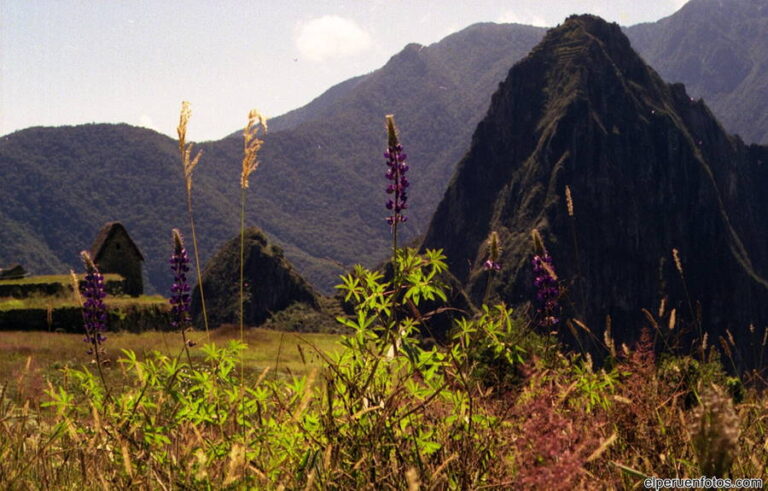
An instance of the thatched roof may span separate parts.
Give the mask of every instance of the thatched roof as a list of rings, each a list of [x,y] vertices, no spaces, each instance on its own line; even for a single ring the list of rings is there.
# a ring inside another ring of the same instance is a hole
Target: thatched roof
[[[29,273],[19,264],[13,264],[7,268],[0,268],[0,279],[18,279],[23,278],[29,276]]]
[[[128,239],[128,244],[135,252],[142,261],[144,260],[143,256],[138,248],[131,238],[124,226],[118,221],[106,223],[99,232],[91,249],[91,254],[93,261],[98,263],[100,256],[109,242],[115,234],[122,230]]]

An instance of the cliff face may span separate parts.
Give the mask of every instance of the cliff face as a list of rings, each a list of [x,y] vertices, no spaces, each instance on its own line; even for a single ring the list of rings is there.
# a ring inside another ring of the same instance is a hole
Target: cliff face
[[[261,231],[255,228],[250,228],[245,230],[244,245],[244,260],[245,295],[244,314],[245,324],[249,326],[260,325],[272,315],[296,303],[302,303],[314,307],[318,307],[318,299],[316,294],[308,283],[292,269],[278,246],[268,244],[267,239]],[[239,323],[240,235],[239,234],[222,246],[206,266],[203,273],[203,285],[210,327],[217,327],[224,323]],[[198,287],[193,290],[192,313],[196,325],[202,326],[201,304]]]
[[[597,332],[610,314],[615,336],[621,341],[635,338],[643,317],[642,307],[656,312],[661,298],[667,297],[667,309],[678,308],[678,317],[692,327],[697,302],[701,302],[702,326],[714,336],[726,331],[745,333],[750,322],[768,322],[768,230],[761,184],[768,182],[766,147],[746,147],[739,138],[727,135],[703,103],[690,99],[682,85],[668,85],[637,56],[618,26],[592,16],[574,16],[548,34],[531,54],[513,67],[494,95],[488,113],[475,130],[470,150],[460,163],[431,223],[423,247],[444,248],[452,269],[476,301],[482,295],[487,275],[481,268],[488,255],[484,241],[495,229],[503,242],[502,267],[494,294],[510,303],[521,304],[533,297],[530,231],[535,228],[541,231],[565,290],[565,313],[586,321]],[[672,259],[672,248],[680,250],[688,296]],[[569,218],[564,195],[566,186],[571,189],[576,215]]]

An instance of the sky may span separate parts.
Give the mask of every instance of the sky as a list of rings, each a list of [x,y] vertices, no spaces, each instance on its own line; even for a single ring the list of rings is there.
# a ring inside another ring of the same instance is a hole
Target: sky
[[[625,26],[662,19],[678,10],[687,0],[471,0],[278,0],[0,0],[0,136],[31,126],[55,126],[91,123],[125,123],[150,128],[174,137],[182,100],[190,101],[193,109],[187,138],[198,141],[218,139],[243,127],[251,107],[271,118],[304,105],[338,82],[376,70],[411,41],[427,45],[476,22],[518,23],[552,27],[574,13],[592,13]]]

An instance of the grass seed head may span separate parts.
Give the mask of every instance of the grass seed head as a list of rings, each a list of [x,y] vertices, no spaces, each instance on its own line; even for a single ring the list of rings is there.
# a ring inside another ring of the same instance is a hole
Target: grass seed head
[[[681,276],[684,274],[683,271],[682,263],[680,257],[678,249],[674,248],[673,247],[672,252],[673,257],[675,264],[675,266],[677,270]]]
[[[565,190],[565,194],[568,214],[571,218],[575,216],[574,210],[574,206],[571,192],[570,187],[566,184]]]
[[[244,154],[242,162],[240,189],[247,189],[249,186],[249,175],[259,166],[258,153],[264,141],[259,138],[259,132],[266,133],[267,129],[267,121],[265,117],[254,108],[249,112],[248,121],[243,131],[244,149]]]
[[[180,115],[180,120],[177,129],[179,150],[182,163],[186,188],[190,194],[192,186],[192,174],[202,155],[202,151],[198,151],[193,158],[192,155],[193,143],[186,144],[186,137],[187,127],[191,114],[190,102],[183,100]]]

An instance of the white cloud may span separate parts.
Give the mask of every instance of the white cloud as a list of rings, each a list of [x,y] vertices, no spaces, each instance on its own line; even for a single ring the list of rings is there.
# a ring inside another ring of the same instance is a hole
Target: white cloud
[[[296,46],[302,56],[317,62],[330,58],[338,58],[358,54],[365,51],[371,47],[371,36],[352,20],[333,15],[327,15],[304,22],[298,25],[295,41]]]
[[[139,118],[138,126],[157,131],[159,131],[155,125],[152,119],[149,115],[145,114],[142,114]]]
[[[681,8],[687,3],[688,3],[688,0],[672,0],[672,2],[676,9],[680,9]]]
[[[508,10],[503,13],[496,21],[498,23],[513,23],[543,27],[551,27],[552,24],[545,21],[543,17],[527,12],[519,12]]]

